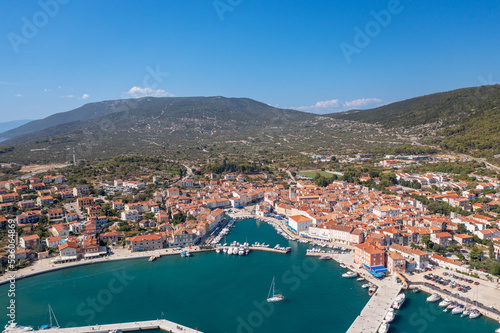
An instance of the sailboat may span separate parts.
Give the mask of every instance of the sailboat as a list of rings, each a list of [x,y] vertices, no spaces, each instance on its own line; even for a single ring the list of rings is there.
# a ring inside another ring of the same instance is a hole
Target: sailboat
[[[284,300],[284,296],[280,294],[276,294],[275,291],[275,277],[273,277],[273,278],[270,290],[268,294],[267,302],[279,302]],[[271,297],[271,293],[272,291],[272,295]]]
[[[56,317],[49,303],[48,307],[49,311],[50,323],[49,325],[44,325],[40,327],[40,330],[52,330],[59,329],[60,327]],[[53,326],[53,318],[55,322],[57,326]]]

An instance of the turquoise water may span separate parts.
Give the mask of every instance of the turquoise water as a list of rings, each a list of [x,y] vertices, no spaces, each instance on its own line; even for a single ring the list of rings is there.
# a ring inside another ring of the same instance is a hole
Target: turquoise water
[[[247,256],[231,256],[215,252],[193,255],[190,259],[177,256],[165,257],[152,262],[142,259],[112,262],[71,268],[24,279],[17,282],[16,298],[18,323],[37,327],[48,322],[47,307],[50,303],[62,327],[77,326],[147,320],[163,318],[207,332],[239,332],[243,333],[264,332],[345,332],[370,298],[357,280],[340,278],[340,274],[345,271],[334,262],[305,257],[307,245],[288,241],[276,233],[271,226],[254,220],[240,221],[227,237],[228,244],[234,240],[252,243],[256,241],[292,247],[292,252],[286,255],[254,251]],[[449,327],[453,327],[453,332],[493,332],[498,325],[493,321],[478,319],[473,322],[467,319],[451,318],[447,313],[437,312],[424,330],[420,311],[427,306],[424,294],[410,294],[407,303],[399,313],[391,332],[447,332]],[[285,295],[286,300],[278,305],[265,302],[273,276],[276,276],[276,289]],[[5,309],[7,305],[7,286],[3,284],[0,288],[0,306]],[[2,315],[1,324],[7,322]]]

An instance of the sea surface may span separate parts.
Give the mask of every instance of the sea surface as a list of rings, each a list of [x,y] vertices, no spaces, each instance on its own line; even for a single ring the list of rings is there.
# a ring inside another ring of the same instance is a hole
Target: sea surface
[[[240,333],[269,332],[345,332],[369,299],[366,289],[361,289],[361,282],[339,276],[346,271],[333,261],[322,261],[304,256],[309,245],[286,240],[269,225],[252,219],[238,222],[227,237],[226,242],[264,242],[271,245],[291,246],[293,251],[289,255],[254,251],[247,256],[239,256],[213,252],[194,255],[188,259],[177,256],[164,257],[150,263],[147,259],[140,259],[94,264],[61,270],[19,280],[16,286],[16,308],[17,322],[35,327],[48,323],[48,303],[52,307],[61,327],[79,326],[148,320],[163,318],[209,333],[235,332]],[[397,315],[389,332],[493,332],[500,325],[494,321],[484,318],[473,320],[452,316],[437,309],[437,305],[425,303],[426,294],[407,294],[407,301]],[[266,300],[273,277],[276,277],[276,289],[287,298],[283,303],[268,304]],[[8,286],[3,284],[0,288],[0,307],[5,310],[9,301],[7,296]],[[3,314],[0,318],[0,324],[4,325],[7,320]]]

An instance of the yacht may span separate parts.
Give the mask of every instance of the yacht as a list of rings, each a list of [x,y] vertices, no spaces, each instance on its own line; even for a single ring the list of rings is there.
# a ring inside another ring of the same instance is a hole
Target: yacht
[[[216,249],[216,253],[220,253],[220,249],[218,246]]]
[[[395,312],[393,308],[390,308],[385,317],[384,320],[385,321],[389,323],[393,321],[395,317]]]
[[[356,272],[350,271],[348,272],[347,272],[343,274],[342,273],[342,277],[347,278],[353,278],[358,276],[358,274]]]
[[[52,308],[51,307],[49,303],[48,307],[49,313],[49,319],[50,323],[47,325],[42,325],[40,328],[40,330],[55,330],[60,328],[59,324],[55,315]],[[53,325],[53,319],[55,322],[56,326]]]
[[[433,294],[426,299],[427,302],[436,302],[440,300],[441,298],[441,296],[440,295],[435,293],[436,294]]]
[[[406,298],[404,293],[402,293],[397,296],[392,305],[392,308],[396,309],[400,309]]]
[[[456,307],[452,309],[451,314],[461,314],[464,310],[464,305],[460,305],[456,306]]]
[[[238,255],[242,256],[243,255],[245,254],[245,250],[244,247],[239,247],[238,251]]]
[[[470,315],[471,311],[471,309],[469,308],[464,308],[463,313],[462,311],[461,317],[465,317]]]
[[[379,328],[377,332],[380,333],[384,333],[388,332],[390,326],[388,322],[383,321]]]
[[[16,333],[33,331],[33,328],[29,326],[22,326],[13,322],[4,326],[6,327],[2,333]]]
[[[272,283],[268,295],[267,302],[279,302],[284,300],[284,296],[280,294],[276,294],[275,291],[275,278],[273,277]]]
[[[223,247],[223,253],[227,253],[228,252],[228,248],[227,247]]]
[[[451,300],[449,298],[445,298],[445,299],[441,301],[438,305],[440,307],[446,307],[451,304]]]
[[[470,320],[471,319],[474,319],[480,317],[482,315],[480,311],[476,309],[472,309],[469,315]]]

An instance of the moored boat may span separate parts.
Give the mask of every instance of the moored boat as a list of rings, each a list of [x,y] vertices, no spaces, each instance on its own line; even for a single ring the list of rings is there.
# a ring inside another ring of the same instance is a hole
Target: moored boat
[[[348,271],[350,272],[347,272],[343,274],[342,273],[342,277],[347,278],[353,278],[358,276],[358,273],[352,271]]]
[[[33,328],[29,326],[22,326],[17,324],[17,323],[12,322],[9,324],[5,325],[5,328],[2,333],[16,333],[33,331]]]
[[[405,294],[403,293],[402,293],[397,296],[392,305],[392,308],[396,309],[400,309],[406,298]]]
[[[453,308],[451,312],[451,314],[459,314],[463,312],[465,307],[464,306],[464,305],[459,304]]]
[[[379,328],[377,332],[380,333],[387,333],[389,329],[390,326],[388,322],[383,321]]]
[[[427,302],[436,302],[440,300],[441,298],[441,296],[440,295],[435,293],[436,294],[433,294],[426,299]]]
[[[480,311],[476,309],[472,309],[469,315],[470,320],[471,319],[474,319],[480,317],[482,315]]]
[[[390,308],[385,317],[384,320],[389,323],[393,321],[395,317],[395,310],[392,308]]]
[[[449,298],[445,298],[445,299],[441,301],[438,305],[440,307],[446,307],[451,304],[451,300]]]

